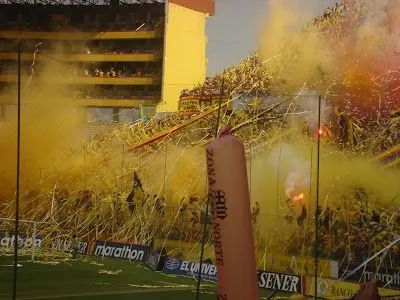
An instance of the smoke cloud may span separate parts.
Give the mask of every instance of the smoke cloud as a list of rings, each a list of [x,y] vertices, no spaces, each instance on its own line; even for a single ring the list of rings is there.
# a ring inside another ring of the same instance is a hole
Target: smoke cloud
[[[295,93],[305,86],[322,95],[331,94],[340,97],[335,97],[334,103],[352,111],[355,115],[376,115],[378,111],[382,114],[386,114],[398,105],[400,78],[399,74],[400,62],[398,38],[400,33],[398,17],[400,13],[400,2],[396,0],[377,1],[367,0],[348,1],[345,10],[340,3],[335,10],[340,12],[329,17],[319,18],[314,25],[309,21],[307,25],[300,21],[305,19],[312,20],[312,12],[316,10],[311,6],[302,4],[302,1],[283,1],[269,0],[270,17],[260,42],[261,52],[265,59],[271,59],[271,63],[266,65],[266,69],[272,74],[275,81],[273,85],[274,93]]]
[[[33,188],[46,176],[54,175],[55,170],[60,171],[57,166],[67,157],[71,155],[75,146],[83,137],[82,128],[83,114],[78,107],[74,106],[70,86],[60,81],[63,77],[66,81],[73,76],[73,67],[50,59],[46,62],[40,62],[40,68],[32,62],[25,62],[22,66],[21,92],[20,145],[20,181],[23,192]],[[16,185],[17,137],[17,85],[13,84],[7,89],[2,91],[0,97],[7,102],[5,119],[0,121],[0,138],[1,142],[0,153],[0,202],[9,200],[13,197]],[[14,75],[17,71],[16,62],[11,69]],[[39,73],[40,77],[32,77],[32,72]]]

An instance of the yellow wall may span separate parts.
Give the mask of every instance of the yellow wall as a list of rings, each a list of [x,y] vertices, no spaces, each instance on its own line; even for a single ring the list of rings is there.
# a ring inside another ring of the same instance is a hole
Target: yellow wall
[[[205,30],[206,14],[182,7],[173,3],[169,3],[167,9],[164,54],[164,66],[162,99],[156,110],[163,112],[172,111],[178,110],[178,102],[181,90],[194,87],[196,84],[204,82],[206,73],[206,39]]]

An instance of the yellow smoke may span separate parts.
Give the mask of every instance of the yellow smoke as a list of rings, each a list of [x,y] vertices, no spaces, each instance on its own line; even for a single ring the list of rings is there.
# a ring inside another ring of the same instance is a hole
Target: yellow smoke
[[[390,68],[394,69],[399,67],[399,60],[392,59],[398,50],[398,45],[393,47],[394,41],[400,32],[400,28],[397,16],[400,12],[400,2],[396,0],[380,1],[365,0],[349,1],[348,10],[342,13],[340,18],[334,17],[329,20],[322,19],[317,27],[311,24],[313,18],[311,11],[307,12],[308,5],[303,5],[302,1],[290,0],[286,1],[270,0],[269,4],[270,16],[261,37],[260,50],[265,59],[271,59],[270,63],[265,65],[274,80],[273,88],[276,93],[296,93],[304,84],[322,94],[334,83],[342,84],[361,97],[361,101],[376,101],[373,90],[377,88],[374,84],[372,78]]]
[[[260,41],[260,49],[262,56],[270,61],[265,67],[272,75],[274,93],[297,93],[306,87],[309,94],[319,93],[323,95],[333,86],[342,85],[351,97],[356,96],[352,103],[362,102],[366,104],[376,104],[380,92],[373,80],[374,76],[381,74],[388,68],[398,68],[400,61],[393,58],[399,49],[393,42],[400,32],[400,28],[397,16],[400,12],[400,1],[396,0],[379,1],[365,0],[348,1],[348,10],[341,15],[347,20],[342,23],[339,18],[321,21],[318,26],[310,25],[314,8],[302,1],[294,0],[283,1],[269,0],[269,17]],[[389,173],[379,167],[368,159],[349,157],[337,150],[324,147],[322,151],[320,188],[322,205],[339,205],[343,199],[352,199],[351,191],[358,187],[364,188],[372,201],[373,205],[384,205],[392,201],[399,202],[398,173]],[[308,143],[300,142],[292,145],[279,145],[270,151],[253,158],[252,181],[252,200],[261,203],[265,214],[277,214],[283,216],[288,210],[285,200],[285,183],[292,172],[299,172],[304,178],[309,177],[310,187],[300,187],[315,208],[315,162],[316,151],[315,146],[300,146]],[[317,110],[313,109],[311,114],[315,115]],[[313,147],[313,160],[310,156]]]
[[[24,67],[22,71],[21,92],[20,144],[20,181],[23,193],[26,190],[36,188],[40,181],[51,176],[56,177],[54,173],[59,171],[57,166],[62,164],[63,160],[70,155],[77,142],[82,138],[79,128],[83,117],[82,113],[73,103],[71,90],[69,86],[54,80],[55,76],[67,79],[73,75],[72,66],[50,60],[46,63],[41,65],[40,78],[33,77],[30,68],[27,73]],[[7,108],[5,120],[0,121],[0,138],[1,142],[0,153],[0,202],[13,198],[16,184],[17,138],[17,85],[15,84],[0,95],[0,97],[10,104]],[[15,65],[15,74],[17,69]]]
[[[297,143],[289,144],[281,143],[252,157],[249,170],[251,197],[252,203],[259,202],[261,209],[259,225],[264,233],[270,228],[278,231],[287,230],[289,225],[284,218],[289,212],[286,191],[289,181],[294,180],[293,184],[297,195],[302,193],[305,197],[304,202],[308,211],[308,216],[312,218],[315,210],[316,204],[317,154],[316,144],[299,139]],[[370,212],[375,209],[385,208],[392,212],[400,203],[400,188],[398,184],[400,177],[400,173],[387,170],[372,159],[367,157],[354,157],[330,147],[323,145],[321,149],[319,191],[319,203],[324,210],[326,207],[348,209],[350,213],[355,213],[361,208],[367,208]],[[367,198],[363,200],[356,199],[354,194],[357,189],[364,189]],[[301,214],[300,202],[295,202],[295,219]]]
[[[207,192],[206,181],[206,176],[205,153],[203,148],[185,148],[179,147],[169,144],[163,151],[153,154],[149,160],[139,169],[139,174],[143,180],[145,192],[151,195],[163,195],[169,205],[174,206],[181,204],[182,200],[187,202],[190,197],[196,197],[200,200],[203,200]]]
[[[306,20],[312,20],[312,15],[304,9],[307,8],[298,1],[293,0],[284,2],[273,0],[269,2],[270,16],[261,37],[260,46],[261,54],[267,59],[272,58],[271,63],[266,65],[267,70],[273,74],[275,78],[273,88],[276,93],[289,92],[297,92],[304,84],[309,87],[318,88],[322,82],[331,82],[334,78],[335,72],[333,58],[329,50],[329,46],[324,43],[316,28],[305,31],[300,29],[305,26]]]

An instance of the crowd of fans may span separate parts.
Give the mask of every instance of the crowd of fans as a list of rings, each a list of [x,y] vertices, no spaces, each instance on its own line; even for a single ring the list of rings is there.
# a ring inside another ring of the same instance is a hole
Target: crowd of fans
[[[344,14],[346,10],[346,6],[343,0],[339,3],[337,3],[333,6],[325,9],[323,14],[313,19],[312,25],[316,27],[319,31],[329,31],[332,29],[337,29],[337,25],[342,23],[343,19],[343,14]]]
[[[116,46],[112,47],[105,47],[103,48],[99,47],[93,48],[95,47],[87,47],[82,51],[78,53],[85,54],[114,54],[112,55],[119,54],[154,54],[158,52],[159,50],[147,48],[146,46],[128,47],[121,47]]]
[[[16,74],[17,66],[15,65],[4,64],[0,66],[0,74],[3,75],[11,75]]]
[[[371,203],[365,190],[361,188],[356,188],[346,193],[349,195],[348,204],[323,207],[319,205],[315,213],[309,211],[306,205],[302,204],[301,214],[292,218],[279,219],[275,224],[275,230],[268,231],[266,238],[270,240],[265,246],[268,250],[279,249],[278,253],[313,257],[315,253],[315,221],[317,220],[319,233],[317,243],[319,257],[338,261],[341,264],[362,262],[387,246],[395,239],[400,236],[400,209],[390,204],[383,206],[375,201]],[[193,196],[185,197],[176,202],[176,206],[167,206],[167,198],[146,193],[139,176],[135,173],[133,186],[130,194],[122,196],[118,192],[111,195],[85,190],[72,193],[65,189],[56,189],[53,197],[56,202],[55,210],[59,216],[61,225],[67,220],[71,223],[67,226],[75,226],[73,218],[65,218],[64,214],[71,215],[71,211],[79,211],[82,218],[89,214],[96,213],[100,203],[104,202],[105,207],[111,208],[112,218],[109,211],[106,219],[112,219],[115,226],[121,229],[128,220],[133,219],[132,215],[138,218],[153,216],[159,222],[153,225],[158,228],[157,238],[165,238],[190,242],[199,242],[202,238],[206,214],[204,204],[206,199]],[[382,267],[390,269],[400,269],[400,245],[394,245],[375,260]],[[260,206],[257,202],[253,205],[252,212],[253,228],[257,231],[260,227],[264,228],[273,217],[260,214]],[[207,232],[207,241],[212,242],[212,231],[210,226]],[[211,220],[210,213],[208,219],[209,224]],[[276,238],[274,232],[280,234]],[[103,234],[111,234],[107,231]]]
[[[161,95],[161,91],[155,91],[123,90],[121,91],[110,88],[110,89],[81,90],[73,92],[73,97],[76,99],[125,99],[138,100],[143,99],[147,100],[156,99],[160,99]]]
[[[285,247],[283,249],[279,239],[272,241],[275,245],[270,246],[280,248],[281,253],[286,253],[290,255],[315,256],[315,219],[318,220],[319,235],[317,244],[319,257],[338,261],[340,264],[351,262],[360,263],[386,247],[396,238],[400,236],[400,210],[380,208],[368,209],[363,205],[352,205],[352,209],[339,206],[333,208],[327,207],[323,209],[319,206],[315,215],[308,216],[303,212],[296,222],[290,223],[291,227],[288,240],[284,243]],[[205,221],[205,211],[201,201],[196,196],[181,200],[182,206],[174,208],[168,208],[164,205],[156,204],[163,217],[168,210],[178,216],[167,236],[170,239],[191,242],[197,242],[201,240],[203,232],[203,225]],[[400,245],[394,245],[378,259],[380,267],[391,269],[400,269]],[[255,229],[261,220],[260,207],[256,202],[252,209],[252,219]],[[355,192],[361,198],[367,197],[361,188]],[[207,230],[208,242],[212,240],[211,228]],[[300,217],[304,215],[304,219],[300,222]],[[207,221],[211,222],[211,214]],[[148,195],[146,199],[152,198]],[[286,218],[286,222],[291,222]],[[143,202],[151,203],[146,200]]]
[[[47,55],[50,59],[56,53],[69,55],[78,54],[108,54],[112,55],[121,54],[157,54],[161,53],[162,45],[156,42],[152,43],[133,42],[127,43],[124,41],[115,41],[112,43],[103,43],[103,41],[87,41],[83,42],[57,41],[31,40],[24,42],[21,46],[21,51],[25,53],[33,53],[39,49],[39,54]],[[5,53],[13,53],[17,52],[17,43],[10,43],[8,40],[0,39],[0,52]]]
[[[297,229],[292,227],[292,233],[289,238],[287,252],[293,255],[315,255],[315,220],[318,219],[318,227],[319,233],[317,243],[319,257],[341,261],[362,262],[387,246],[400,236],[400,210],[396,208],[378,208],[375,203],[367,204],[368,198],[363,189],[356,189],[354,202],[349,206],[337,206],[333,208],[327,207],[324,209],[319,205],[314,217],[309,219],[310,222],[307,227],[307,222],[299,223]],[[383,261],[382,266],[389,268],[400,268],[400,249],[399,245],[395,245],[379,258]]]
[[[114,78],[150,78],[156,76],[160,76],[161,72],[161,68],[152,68],[138,67],[134,65],[126,64],[122,64],[114,63],[116,64],[106,65],[103,64],[98,66],[92,65],[85,67],[71,69],[74,70],[68,74],[71,76],[86,76],[91,77]],[[33,72],[31,65],[26,65],[22,67],[22,72],[29,75],[33,74],[38,75],[46,71],[46,65],[36,65]],[[15,74],[17,70],[17,66],[14,64],[5,64],[0,67],[0,74],[6,75],[10,75]]]
[[[196,86],[196,87],[190,90],[183,90],[180,95],[183,96],[217,95],[221,93],[223,78],[224,80],[224,84],[222,92],[225,95],[237,94],[254,95],[268,95],[270,92],[271,76],[263,66],[263,61],[258,53],[254,53],[237,66],[226,69],[223,74],[219,74],[206,78],[204,84]],[[311,25],[316,27],[320,32],[328,32],[331,27],[335,27],[340,22],[345,23],[344,14],[346,11],[346,6],[344,0],[340,3],[338,3],[332,7],[325,9],[324,14],[314,19],[312,23],[308,24],[304,29],[305,31]]]
[[[396,236],[400,235],[400,211],[393,208],[381,208],[368,206],[368,196],[360,189],[355,192],[354,202],[359,204],[347,207],[339,206],[323,208],[319,206],[314,216],[303,204],[299,217],[286,218],[286,222],[293,226],[290,233],[286,249],[287,253],[295,255],[315,255],[315,230],[306,224],[313,224],[316,219],[319,227],[318,246],[318,253],[322,257],[340,260],[346,258],[353,261],[362,261],[387,246]],[[208,78],[203,85],[182,92],[181,96],[208,96],[222,93],[226,95],[235,94],[255,95],[260,94],[264,95],[270,92],[269,88],[271,75],[263,68],[261,57],[257,54],[253,54],[236,67],[229,68],[222,74]],[[125,203],[131,214],[144,209],[149,211],[153,209],[161,216],[170,217],[177,212],[178,218],[167,236],[172,239],[177,239],[191,241],[197,241],[201,238],[202,222],[205,218],[205,212],[201,210],[200,200],[195,197],[191,197],[187,200],[183,201],[180,207],[171,209],[170,215],[166,206],[166,199],[146,194],[142,191],[141,202],[134,202],[133,194],[129,194]],[[147,123],[137,122],[131,130],[142,134],[131,135],[129,142],[133,144],[145,140],[186,121],[188,116],[176,115],[172,118],[160,119],[154,119]],[[153,71],[144,70],[140,68],[134,68],[123,64],[107,67],[95,67],[83,70],[80,75],[98,77],[145,77],[154,75]],[[346,7],[343,2],[325,10],[324,15],[314,19],[313,25],[322,30],[326,30],[334,22],[340,22],[341,17],[346,11]],[[400,267],[400,253],[399,248],[396,244],[386,253],[385,266]],[[125,97],[108,91],[97,91],[93,92],[77,92],[77,97],[95,98],[102,97],[112,98]],[[257,202],[252,211],[253,224],[257,224],[260,219],[260,208]],[[143,92],[133,92],[127,97],[151,97],[155,95]],[[399,141],[399,130],[395,128],[386,134]],[[240,114],[234,114],[230,120],[231,125],[242,121]],[[120,201],[113,201],[114,211],[120,211],[124,209]],[[110,50],[103,50],[112,53],[125,53],[125,49],[114,48]],[[90,198],[87,192],[78,197],[80,201]],[[87,48],[85,53],[92,53],[93,49]],[[132,141],[132,136],[138,137],[137,141]],[[117,218],[118,225],[123,221]],[[211,121],[204,119],[204,124]],[[120,194],[115,197],[120,198]]]
[[[318,29],[318,31],[328,36],[328,37],[339,38],[345,36],[353,31],[355,27],[359,26],[365,15],[366,10],[365,7],[365,3],[358,1],[350,1],[342,0],[333,6],[325,9],[323,14],[313,19],[313,22],[309,23],[305,28],[306,31],[311,25]]]
[[[162,71],[158,68],[151,68],[139,67],[132,63],[114,63],[112,64],[91,65],[87,67],[84,67],[78,71],[77,71],[76,75],[84,76],[97,77],[109,77],[120,78],[137,77],[141,78],[146,77],[152,77],[160,73]]]
[[[207,77],[205,83],[190,90],[184,90],[181,92],[181,96],[201,96],[216,95],[220,94],[223,86],[223,95],[229,95],[233,93],[250,95],[255,94],[269,94],[269,75],[262,66],[262,62],[260,56],[256,53],[247,58],[242,62],[238,66],[226,69],[223,74],[219,74],[215,76]]]
[[[383,249],[400,236],[400,209],[391,209],[379,208],[370,209],[353,207],[349,209],[339,206],[333,208],[327,207],[323,209],[319,206],[315,216],[307,216],[301,223],[299,216],[296,222],[292,222],[288,240],[273,239],[268,246],[275,249],[279,249],[280,253],[286,253],[290,255],[315,256],[315,218],[318,218],[318,228],[319,234],[317,243],[318,247],[318,257],[337,261],[342,265],[349,263],[361,263]],[[201,240],[203,232],[203,226],[206,212],[197,206],[193,206],[191,201],[188,201],[179,208],[179,218],[173,227],[168,237],[170,239],[185,241],[197,242]],[[390,248],[376,260],[371,263],[382,268],[400,270],[400,245],[395,245]],[[259,204],[255,203],[252,209],[252,218],[255,229],[263,216],[260,213]],[[210,227],[208,233],[208,241],[213,240]],[[207,220],[211,222],[211,215]],[[289,222],[287,218],[285,222]],[[288,235],[280,235],[284,237]]]

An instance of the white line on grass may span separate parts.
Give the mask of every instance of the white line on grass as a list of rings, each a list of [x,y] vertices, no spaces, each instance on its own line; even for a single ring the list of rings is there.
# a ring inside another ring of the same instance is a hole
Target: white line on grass
[[[129,294],[144,293],[155,292],[159,292],[182,291],[189,291],[193,288],[192,287],[188,288],[161,288],[145,289],[141,289],[121,291],[112,291],[94,292],[90,292],[75,294],[68,294],[50,295],[19,297],[16,299],[21,300],[32,300],[47,299],[66,298],[70,298],[86,296],[95,296],[106,295]]]
[[[11,265],[0,265],[0,267],[14,267],[14,264],[9,264]],[[24,265],[18,264],[17,263],[17,267],[21,267]]]

